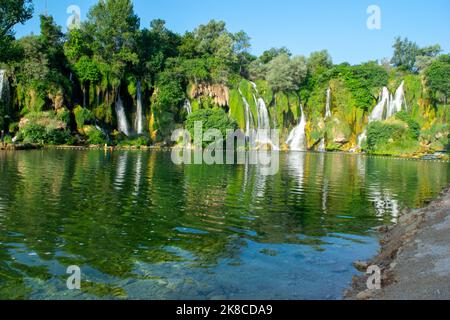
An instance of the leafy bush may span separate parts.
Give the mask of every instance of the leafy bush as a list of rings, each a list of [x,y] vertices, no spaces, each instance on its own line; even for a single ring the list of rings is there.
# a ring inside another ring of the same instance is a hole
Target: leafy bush
[[[68,109],[64,108],[57,110],[57,119],[62,122],[63,122],[67,125],[69,124],[70,120],[70,111]]]
[[[79,129],[83,128],[84,125],[95,120],[95,117],[93,113],[89,110],[80,106],[77,106],[74,110],[75,119],[77,126],[78,130]]]
[[[133,138],[130,139],[126,139],[119,142],[118,145],[124,147],[128,146],[135,147],[148,146],[150,142],[150,141],[149,137],[145,136],[141,136]]]
[[[190,134],[193,139],[194,137],[194,130],[195,122],[202,122],[203,133],[204,132],[210,129],[216,129],[220,131],[222,135],[222,137],[226,137],[227,130],[233,130],[233,131],[237,129],[237,124],[234,120],[230,119],[224,110],[220,108],[216,108],[214,109],[204,109],[198,110],[189,115],[186,121],[186,127]],[[210,144],[208,142],[203,142],[203,148]]]
[[[71,136],[69,131],[65,129],[60,129],[49,127],[44,126],[39,124],[31,123],[23,127],[19,133],[19,140],[28,143],[47,144],[54,145],[65,144],[71,141]]]
[[[418,139],[421,133],[420,126],[407,112],[403,111],[400,112],[395,115],[397,119],[407,123],[411,133],[413,139]]]
[[[410,128],[398,120],[393,122],[373,122],[368,126],[367,133],[367,137],[366,150],[370,153],[374,154],[393,155],[398,155],[408,153],[415,153],[420,149],[420,145],[417,139],[415,139],[411,132]]]
[[[96,129],[92,130],[88,130],[87,134],[88,139],[87,140],[88,144],[93,145],[103,145],[107,143],[105,134],[101,131]]]

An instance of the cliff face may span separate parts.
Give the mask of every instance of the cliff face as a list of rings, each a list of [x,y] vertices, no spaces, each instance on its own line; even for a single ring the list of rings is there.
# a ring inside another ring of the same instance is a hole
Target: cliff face
[[[190,99],[196,100],[200,98],[208,98],[212,100],[214,104],[221,107],[225,107],[229,105],[230,89],[224,85],[218,84],[203,83],[198,84],[194,84],[190,86],[188,94]]]

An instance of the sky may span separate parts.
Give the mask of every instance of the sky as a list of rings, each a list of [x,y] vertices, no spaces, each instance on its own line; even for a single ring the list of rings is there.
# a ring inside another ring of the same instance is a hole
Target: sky
[[[243,30],[251,37],[251,53],[257,55],[272,47],[287,47],[295,55],[308,55],[312,52],[327,48],[335,63],[349,62],[353,65],[368,61],[391,57],[393,52],[392,45],[396,36],[407,37],[422,46],[440,43],[445,53],[450,53],[450,0],[288,0],[133,0],[135,11],[141,19],[141,28],[149,27],[151,20],[158,18],[166,20],[168,28],[180,34],[194,29],[200,24],[204,24],[212,19],[225,21],[230,32],[236,32]],[[55,18],[56,22],[66,30],[66,22],[72,13],[67,13],[67,9],[71,4],[80,7],[82,22],[89,9],[98,0],[33,0],[35,7],[35,17],[24,25],[20,25],[15,28],[17,37],[39,32],[39,20],[38,15],[46,11]],[[375,4],[380,10],[380,29],[369,30],[367,22],[374,12],[367,13],[368,7]]]

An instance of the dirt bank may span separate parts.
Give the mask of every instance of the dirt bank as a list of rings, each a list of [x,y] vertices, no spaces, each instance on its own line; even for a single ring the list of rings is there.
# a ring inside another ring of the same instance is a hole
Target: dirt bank
[[[396,226],[382,230],[385,233],[381,240],[381,251],[372,261],[354,263],[361,270],[370,265],[378,265],[381,270],[381,290],[367,290],[366,284],[368,276],[363,274],[354,278],[352,287],[346,294],[346,299],[356,299],[365,300],[369,299],[384,300],[450,299],[450,187],[441,193],[440,197],[432,202],[424,208],[411,210],[403,214]]]

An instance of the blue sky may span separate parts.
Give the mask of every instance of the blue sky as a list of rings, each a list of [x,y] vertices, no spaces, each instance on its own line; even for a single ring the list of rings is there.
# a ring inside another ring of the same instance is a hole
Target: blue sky
[[[141,17],[141,27],[148,27],[151,20],[158,18],[164,19],[171,30],[180,33],[193,29],[200,24],[207,23],[210,19],[225,20],[230,31],[235,32],[242,30],[246,31],[252,39],[252,53],[258,55],[268,48],[286,46],[295,54],[309,55],[313,51],[328,49],[335,63],[347,61],[354,64],[391,56],[393,39],[398,35],[405,36],[423,46],[438,43],[442,46],[446,53],[450,52],[450,0],[289,0],[134,0],[135,12]],[[66,11],[70,5],[79,5],[83,20],[89,9],[98,0],[47,0],[47,12],[54,16],[58,24],[65,26],[69,15]],[[33,0],[35,7],[35,17],[24,25],[16,26],[16,33],[18,37],[34,32],[39,34],[39,21],[37,15],[45,10],[45,0]],[[381,10],[381,30],[370,30],[365,26],[369,16],[366,12],[369,5],[378,5]]]

